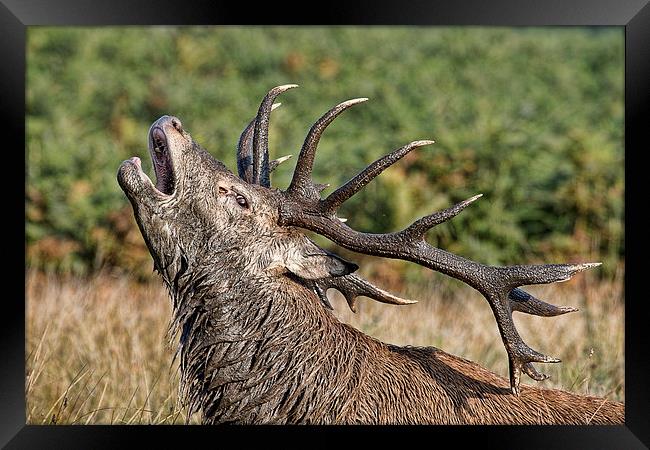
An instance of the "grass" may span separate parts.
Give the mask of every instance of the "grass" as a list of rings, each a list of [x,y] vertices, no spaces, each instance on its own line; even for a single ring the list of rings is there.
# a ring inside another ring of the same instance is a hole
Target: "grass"
[[[26,364],[27,422],[37,424],[88,424],[92,423],[113,424],[164,424],[183,423],[184,416],[176,404],[177,370],[171,365],[173,350],[166,345],[165,333],[170,314],[170,310],[163,287],[155,284],[143,285],[130,283],[128,279],[102,274],[89,279],[73,278],[66,279],[31,272],[27,278],[27,331]]]
[[[161,282],[137,284],[124,277],[103,273],[84,278],[63,277],[28,271],[26,279],[27,317],[26,370],[27,424],[171,424],[198,423],[197,415],[187,418],[184,410],[177,405],[178,366],[172,364],[174,348],[166,345],[165,335],[171,311],[167,294]],[[624,401],[624,307],[621,269],[613,281],[599,281],[587,272],[566,283],[529,287],[530,292],[553,303],[579,307],[579,312],[553,318],[542,318],[515,314],[515,322],[524,340],[533,348],[564,360],[561,364],[537,365],[552,378],[543,382],[544,386],[597,395]],[[364,298],[359,300],[357,314],[350,312],[343,298],[330,290],[331,301],[340,319],[383,341],[403,345],[431,345],[476,362],[507,378],[507,360],[492,314],[485,300],[476,292],[462,285],[452,283],[453,290],[447,287],[442,277],[435,277],[429,286],[403,289],[399,294],[420,301],[415,305],[400,307],[380,304]],[[525,378],[524,383],[536,383]]]

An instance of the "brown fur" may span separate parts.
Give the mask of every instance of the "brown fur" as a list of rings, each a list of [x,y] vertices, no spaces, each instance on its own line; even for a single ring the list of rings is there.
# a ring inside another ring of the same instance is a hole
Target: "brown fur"
[[[220,308],[220,312],[232,311],[233,316],[221,315],[218,320],[203,320],[201,326],[193,331],[196,344],[181,348],[184,373],[192,373],[195,378],[186,380],[188,400],[198,410],[203,409],[204,423],[223,423],[410,424],[613,424],[624,422],[624,405],[606,399],[523,385],[519,397],[512,394],[507,380],[470,361],[446,353],[434,347],[400,347],[380,342],[341,322],[321,305],[313,293],[288,279],[279,282],[265,279],[266,287],[254,300],[231,299],[239,302],[236,308]],[[240,339],[231,332],[239,324],[248,339]],[[187,369],[201,365],[202,370]],[[208,322],[217,326],[209,329]],[[225,328],[220,332],[217,323]],[[227,330],[226,337],[218,337]]]
[[[176,120],[165,116],[154,124],[166,133],[166,144],[157,149],[173,165],[166,167],[166,174],[173,174],[173,191],[161,193],[143,173],[136,158],[121,164],[117,179],[132,204],[138,224],[154,260],[155,266],[169,289],[174,313],[170,331],[178,335],[182,391],[189,412],[200,411],[204,423],[423,424],[621,424],[625,417],[623,404],[556,390],[522,386],[520,396],[511,394],[508,381],[469,361],[448,354],[436,348],[399,347],[382,343],[338,321],[303,280],[347,276],[356,266],[320,249],[297,229],[278,225],[281,196],[277,190],[250,184],[238,178],[193,141]]]

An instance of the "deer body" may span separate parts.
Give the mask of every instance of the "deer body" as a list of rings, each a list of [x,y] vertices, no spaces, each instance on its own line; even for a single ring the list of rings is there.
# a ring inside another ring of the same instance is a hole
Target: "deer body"
[[[194,300],[194,311],[177,311],[187,319],[178,326],[192,331],[181,342],[180,357],[186,391],[192,408],[202,412],[204,423],[234,423],[389,424],[604,424],[623,423],[624,406],[601,398],[583,396],[555,390],[523,386],[519,397],[511,394],[508,381],[472,362],[446,353],[434,347],[400,347],[383,343],[341,322],[325,308],[311,291],[287,278],[279,280],[250,280],[233,289],[242,272],[232,271],[233,283],[224,283],[216,290],[214,285],[196,289],[209,297]],[[205,304],[217,305],[211,310],[205,311]]]
[[[428,229],[455,216],[480,196],[418,220],[401,232],[382,235],[364,234],[347,227],[336,216],[336,208],[379,173],[413,149],[433,141],[414,141],[379,160],[321,201],[322,187],[311,182],[310,175],[316,146],[325,127],[344,110],[366,99],[355,99],[336,106],[314,124],[302,148],[290,187],[285,192],[270,187],[270,170],[280,161],[268,162],[268,120],[276,96],[294,85],[276,87],[265,97],[256,118],[244,129],[237,149],[239,178],[192,140],[176,117],[162,116],[149,131],[149,147],[157,180],[155,185],[144,173],[138,157],[123,162],[117,180],[132,204],[136,220],[173,303],[172,335],[178,335],[182,396],[190,413],[200,411],[204,423],[422,424],[587,424],[623,423],[624,405],[599,398],[519,385],[521,372],[537,380],[546,378],[533,367],[531,362],[559,362],[530,349],[520,338],[511,319],[512,311],[549,316],[575,311],[546,303],[518,288],[523,285],[561,281],[596,264],[564,264],[495,267],[482,265],[432,247],[423,238]],[[389,294],[353,273],[359,266],[317,246],[298,227],[318,232],[342,246],[358,252],[409,260],[462,280],[481,292],[491,305],[510,361],[510,382],[475,364],[432,347],[400,347],[383,343],[339,321],[332,313],[325,292],[332,287],[343,293],[353,311],[356,297],[363,295],[385,303],[405,305],[412,302]]]

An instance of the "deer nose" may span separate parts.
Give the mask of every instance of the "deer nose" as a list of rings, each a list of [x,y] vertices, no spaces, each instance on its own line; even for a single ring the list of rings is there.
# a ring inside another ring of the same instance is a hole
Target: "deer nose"
[[[177,131],[182,132],[183,130],[181,121],[177,118],[175,117],[171,117],[171,123],[172,125]]]
[[[164,115],[157,120],[155,125],[156,125],[164,129],[166,125],[170,125],[179,132],[183,133],[182,123],[178,118],[174,116]]]

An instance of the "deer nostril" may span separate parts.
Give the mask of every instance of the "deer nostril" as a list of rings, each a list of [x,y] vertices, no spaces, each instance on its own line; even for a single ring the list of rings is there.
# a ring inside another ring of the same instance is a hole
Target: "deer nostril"
[[[182,132],[183,130],[181,122],[176,118],[172,118],[172,122],[171,120],[172,125],[177,131]]]

